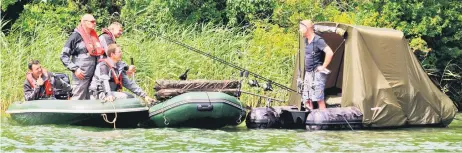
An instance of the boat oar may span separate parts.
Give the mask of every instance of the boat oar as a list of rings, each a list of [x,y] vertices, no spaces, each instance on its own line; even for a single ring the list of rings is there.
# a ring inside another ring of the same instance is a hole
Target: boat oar
[[[271,97],[266,96],[253,93],[245,91],[240,90],[242,91],[239,92],[244,93],[250,95],[259,97],[268,99],[272,101],[274,100],[275,101],[281,102],[285,102],[285,100],[283,100]]]

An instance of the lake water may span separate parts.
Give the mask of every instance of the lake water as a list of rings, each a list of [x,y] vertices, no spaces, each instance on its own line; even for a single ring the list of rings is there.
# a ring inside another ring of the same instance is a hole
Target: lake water
[[[113,129],[71,126],[42,125],[38,126],[24,126],[18,125],[5,116],[1,118],[1,150],[9,152],[36,152],[40,151],[51,152],[145,152],[157,151],[178,152],[182,151],[211,152],[268,152],[272,151],[281,152],[310,152],[331,151],[350,152],[365,151],[369,152],[410,151],[414,152],[435,151],[462,152],[462,114],[458,114],[448,128],[411,128],[388,130],[327,131],[319,131],[311,132],[303,130],[286,130],[282,129],[270,130],[249,130],[242,124],[237,127],[231,127],[215,130],[196,129],[192,128],[136,129]]]

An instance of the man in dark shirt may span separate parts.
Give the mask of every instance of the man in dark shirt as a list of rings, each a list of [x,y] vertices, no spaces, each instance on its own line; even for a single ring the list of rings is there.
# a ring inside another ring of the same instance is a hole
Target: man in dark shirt
[[[314,33],[314,23],[310,20],[304,20],[300,22],[299,29],[304,38],[305,48],[305,75],[303,91],[303,99],[306,103],[308,108],[311,109],[313,108],[312,102],[315,101],[317,102],[320,109],[325,109],[326,107],[324,99],[324,90],[327,76],[330,72],[327,67],[331,61],[333,54],[332,50],[320,36]]]
[[[70,85],[58,77],[55,77],[54,73],[48,72],[42,68],[38,60],[32,60],[28,65],[29,70],[26,74],[26,79],[24,82],[24,96],[26,101],[45,99],[55,99],[54,92],[56,89],[60,89],[66,92],[72,91]]]

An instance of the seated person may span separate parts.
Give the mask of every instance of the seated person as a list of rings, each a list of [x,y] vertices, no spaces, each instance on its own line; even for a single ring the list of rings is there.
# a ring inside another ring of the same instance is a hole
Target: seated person
[[[59,89],[70,92],[72,87],[67,83],[58,77],[56,77],[53,73],[49,72],[42,68],[38,60],[32,60],[28,65],[29,70],[26,74],[26,79],[24,82],[24,92],[25,100],[27,101],[43,99],[55,99],[54,94],[54,89]]]
[[[107,52],[108,58],[103,59],[97,64],[94,75],[90,84],[90,99],[102,99],[105,101],[114,101],[115,99],[128,98],[129,96],[128,94],[117,92],[124,87],[128,89],[132,92],[138,96],[142,97],[147,103],[155,101],[155,100],[149,97],[134,81],[130,80],[126,73],[128,73],[122,68],[117,67],[122,64],[116,64],[121,61],[122,57],[122,51],[120,47],[116,44],[109,44]]]

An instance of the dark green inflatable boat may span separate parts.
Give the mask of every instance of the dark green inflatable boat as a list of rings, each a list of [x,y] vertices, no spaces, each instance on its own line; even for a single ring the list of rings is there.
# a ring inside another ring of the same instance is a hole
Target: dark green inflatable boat
[[[188,92],[174,97],[161,103],[155,105],[150,108],[149,113],[150,120],[146,122],[146,125],[153,127],[182,127],[205,128],[220,128],[226,126],[235,126],[241,123],[245,117],[246,113],[240,101],[236,98],[227,94],[219,92]]]
[[[76,125],[102,127],[113,127],[113,124],[107,123],[113,121],[115,116],[117,115],[115,122],[117,128],[122,127],[136,127],[140,121],[144,121],[148,119],[148,108],[137,98],[130,98],[126,99],[118,99],[113,102],[102,103],[101,100],[40,100],[20,102],[16,102],[10,105],[6,113],[10,114],[12,119],[21,124],[28,125],[55,124]]]

